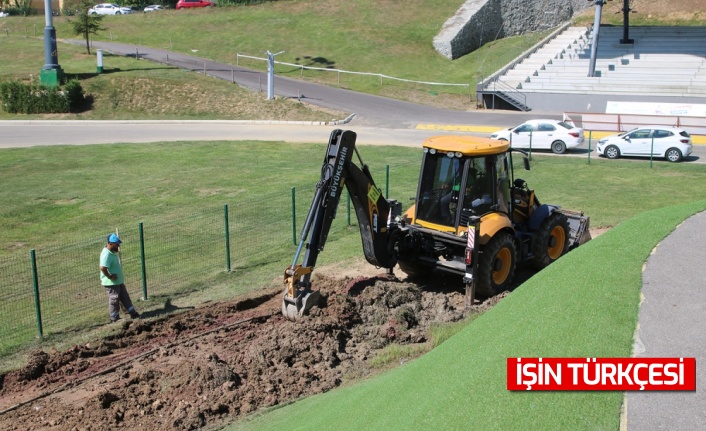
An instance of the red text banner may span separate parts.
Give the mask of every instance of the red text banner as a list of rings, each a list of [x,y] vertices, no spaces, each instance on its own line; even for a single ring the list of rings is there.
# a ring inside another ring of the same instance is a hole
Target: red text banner
[[[696,358],[507,358],[507,390],[551,391],[558,390],[573,391],[694,391],[696,387]]]

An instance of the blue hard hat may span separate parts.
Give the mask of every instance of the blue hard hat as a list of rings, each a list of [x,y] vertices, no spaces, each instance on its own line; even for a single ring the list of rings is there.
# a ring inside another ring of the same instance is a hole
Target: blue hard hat
[[[109,235],[108,235],[107,239],[108,243],[115,243],[120,244],[121,242],[117,234],[113,233]]]

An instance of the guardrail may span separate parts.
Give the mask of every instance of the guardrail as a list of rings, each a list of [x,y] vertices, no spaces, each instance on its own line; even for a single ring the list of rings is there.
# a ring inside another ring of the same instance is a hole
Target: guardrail
[[[280,65],[301,69],[302,75],[304,70],[309,70],[325,72],[334,72],[338,74],[338,80],[340,84],[340,75],[345,74],[376,77],[380,78],[380,85],[383,85],[383,80],[385,79],[403,82],[426,85],[437,86],[451,86],[464,87],[468,89],[469,97],[472,97],[471,88],[471,84],[463,83],[448,83],[425,81],[420,81],[401,78],[391,76],[377,73],[363,72],[358,72],[339,69],[335,69],[316,67],[290,63],[275,61],[273,63]],[[236,53],[236,65],[239,65],[240,58],[244,58],[263,61],[269,61],[265,58]]]

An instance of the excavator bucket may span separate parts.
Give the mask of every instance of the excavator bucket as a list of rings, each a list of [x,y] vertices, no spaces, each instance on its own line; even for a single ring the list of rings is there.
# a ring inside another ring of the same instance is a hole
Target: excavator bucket
[[[285,300],[282,303],[282,313],[285,318],[291,321],[295,321],[299,319],[310,309],[314,306],[317,305],[320,298],[320,295],[318,291],[310,291],[309,293],[299,296],[292,302]]]
[[[284,278],[284,282],[287,286],[284,291],[282,305],[282,313],[284,317],[291,321],[299,320],[309,309],[318,304],[320,297],[319,292],[310,290],[310,283],[307,278],[311,273],[312,267],[304,267],[298,264],[294,268],[288,267],[285,271]]]

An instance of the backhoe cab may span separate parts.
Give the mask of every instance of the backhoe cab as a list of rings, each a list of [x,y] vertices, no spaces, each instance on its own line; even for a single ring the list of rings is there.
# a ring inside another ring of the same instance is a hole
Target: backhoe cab
[[[530,168],[525,152],[511,149],[507,142],[467,136],[440,136],[427,139],[423,144],[423,156],[415,204],[402,214],[400,202],[384,199],[359,155],[360,168],[352,162],[356,136],[355,132],[333,130],[322,169],[322,176],[302,231],[300,242],[293,263],[285,272],[285,289],[282,308],[283,314],[291,320],[300,317],[318,301],[318,294],[311,289],[310,279],[318,254],[322,250],[344,186],[348,189],[358,220],[365,257],[373,265],[390,269],[397,265],[409,276],[424,276],[437,269],[455,274],[476,292],[490,297],[509,288],[518,263],[529,261],[539,270],[556,260],[569,250],[589,240],[589,218],[578,212],[564,210],[555,205],[541,204],[523,180],[514,178],[513,153],[522,157],[525,170]],[[296,264],[307,238],[310,238],[302,265]]]

